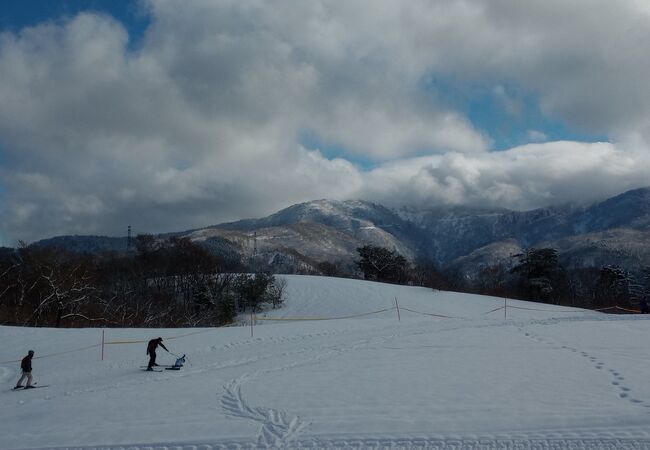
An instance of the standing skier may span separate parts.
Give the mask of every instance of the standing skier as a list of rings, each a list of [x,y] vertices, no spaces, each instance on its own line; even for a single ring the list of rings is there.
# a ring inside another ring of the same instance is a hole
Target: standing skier
[[[34,350],[29,350],[27,356],[22,359],[21,364],[22,374],[16,385],[14,389],[21,388],[23,380],[27,379],[27,383],[25,389],[33,388],[32,383],[33,378],[31,373],[32,371],[32,366],[31,362],[34,355]]]
[[[150,359],[148,364],[147,371],[153,371],[153,366],[157,366],[156,362],[156,350],[159,345],[168,352],[170,351],[162,344],[162,338],[158,337],[157,339],[153,339],[148,342],[147,351],[147,355],[149,355]]]

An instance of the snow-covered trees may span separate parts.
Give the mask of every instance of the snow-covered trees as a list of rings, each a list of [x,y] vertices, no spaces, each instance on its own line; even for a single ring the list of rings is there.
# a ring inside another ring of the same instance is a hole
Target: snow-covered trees
[[[54,249],[33,248],[22,244],[16,251],[4,254],[0,266],[0,306],[13,311],[15,321],[20,324],[31,325],[48,325],[59,326],[62,321],[78,319],[92,320],[84,314],[85,307],[96,295],[94,266],[89,258]]]
[[[257,311],[264,306],[279,307],[283,300],[284,283],[270,274],[238,275],[223,270],[230,264],[191,240],[173,237],[164,240],[145,235],[135,238],[136,251],[122,254],[82,255],[54,248],[41,248],[28,246],[0,251],[0,324],[52,326],[140,326],[144,327],[189,326],[216,326],[231,323],[239,312],[247,308]]]

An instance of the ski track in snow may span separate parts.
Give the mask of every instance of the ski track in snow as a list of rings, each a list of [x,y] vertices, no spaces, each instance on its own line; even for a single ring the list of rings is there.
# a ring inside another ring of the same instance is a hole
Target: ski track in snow
[[[242,385],[252,378],[268,373],[293,369],[302,366],[314,364],[326,359],[340,355],[346,351],[354,350],[370,344],[374,345],[397,336],[392,334],[378,337],[362,339],[352,344],[335,346],[320,352],[314,355],[314,349],[303,349],[300,353],[308,352],[311,356],[305,359],[281,366],[257,371],[253,374],[245,374],[234,380],[224,387],[224,393],[221,399],[221,407],[227,415],[256,421],[262,424],[258,434],[257,443],[258,448],[285,448],[309,427],[309,423],[296,416],[290,420],[285,412],[270,408],[252,408],[245,400],[242,394]],[[302,444],[298,448],[303,448]],[[319,444],[315,448],[320,448]]]
[[[281,366],[260,370],[252,374],[245,374],[234,380],[224,387],[224,393],[221,400],[221,406],[227,415],[260,422],[262,426],[258,434],[257,445],[261,448],[284,448],[291,445],[291,440],[295,440],[298,435],[305,431],[309,424],[298,417],[289,420],[286,413],[275,409],[267,408],[252,408],[245,400],[242,394],[242,385],[247,381],[262,374],[293,369],[302,366],[315,364],[325,359],[337,356],[352,350],[384,343],[397,337],[412,336],[439,331],[451,331],[462,327],[455,326],[451,328],[439,330],[431,330],[430,326],[406,329],[402,328],[399,332],[364,338],[351,343],[335,345],[314,355],[315,348],[308,348],[302,349],[298,352],[284,352],[280,356],[294,355],[308,353],[311,357]],[[378,444],[373,440],[359,446],[355,444],[351,446],[342,441],[341,446],[337,443],[314,441],[307,443],[303,442],[296,444],[298,448],[399,448],[409,440],[400,440],[401,444],[394,445],[388,441]],[[272,355],[273,359],[279,355]],[[415,447],[419,445],[412,443]]]
[[[241,393],[241,385],[251,376],[245,375],[233,381],[227,386],[221,400],[221,404],[225,413],[233,417],[238,417],[255,421],[261,423],[261,427],[258,434],[257,446],[261,448],[278,448],[285,447],[305,429],[310,425],[298,417],[289,418],[286,413],[272,408],[252,407],[246,402]]]
[[[523,326],[518,326],[518,330],[526,337],[541,344],[547,345],[564,350],[569,351],[589,360],[595,369],[600,370],[607,370],[611,377],[611,384],[618,392],[618,397],[631,403],[648,409],[650,414],[650,402],[636,398],[632,395],[632,389],[625,384],[625,379],[622,375],[619,370],[610,367],[603,361],[587,352],[573,346],[560,344],[553,340],[530,331],[526,331]]]

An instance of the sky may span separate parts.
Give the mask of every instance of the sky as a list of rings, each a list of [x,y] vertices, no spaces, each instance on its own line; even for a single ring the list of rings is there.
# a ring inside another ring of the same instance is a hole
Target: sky
[[[4,0],[0,6],[0,246],[65,234],[125,235],[129,224],[136,233],[184,230],[247,217],[260,217],[299,202],[320,199],[363,199],[391,206],[462,205],[530,209],[565,202],[590,203],[650,183],[650,52],[650,2],[639,0],[550,0],[541,2],[453,0],[319,0],[266,2],[258,0],[63,0]]]

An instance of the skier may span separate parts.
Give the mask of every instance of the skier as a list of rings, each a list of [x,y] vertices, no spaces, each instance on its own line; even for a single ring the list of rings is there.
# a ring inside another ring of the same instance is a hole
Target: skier
[[[16,385],[14,389],[18,389],[24,386],[21,384],[24,379],[27,379],[27,383],[25,389],[33,388],[32,383],[33,378],[31,373],[32,371],[32,366],[31,362],[34,355],[34,350],[29,350],[27,356],[22,359],[21,364],[22,374]]]
[[[150,358],[146,371],[153,371],[153,366],[158,366],[155,361],[156,361],[156,350],[159,345],[168,352],[170,351],[162,344],[162,338],[158,337],[157,339],[153,339],[148,342],[147,350],[147,354]]]

